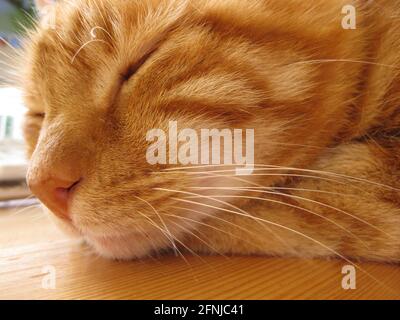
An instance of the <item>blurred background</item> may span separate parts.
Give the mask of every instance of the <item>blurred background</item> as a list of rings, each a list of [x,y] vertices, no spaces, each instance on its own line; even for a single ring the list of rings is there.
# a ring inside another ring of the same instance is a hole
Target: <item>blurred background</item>
[[[25,176],[27,164],[23,144],[21,128],[25,109],[22,101],[21,92],[15,80],[16,74],[16,60],[20,52],[21,41],[24,36],[26,28],[32,27],[36,14],[33,0],[0,0],[0,208],[12,204],[22,205],[26,204],[26,198],[30,195],[25,183]]]

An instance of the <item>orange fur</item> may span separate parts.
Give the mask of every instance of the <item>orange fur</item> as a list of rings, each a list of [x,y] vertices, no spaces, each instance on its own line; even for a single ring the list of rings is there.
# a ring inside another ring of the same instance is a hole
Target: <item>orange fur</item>
[[[161,0],[131,1],[72,0],[58,2],[27,42],[23,77],[28,111],[25,129],[31,162],[28,178],[32,178],[44,166],[60,174],[84,179],[75,192],[71,208],[74,229],[103,256],[122,259],[139,258],[160,250],[173,247],[173,238],[178,251],[184,249],[207,253],[260,254],[307,257],[341,256],[382,261],[400,261],[400,255],[399,173],[398,152],[400,44],[399,20],[392,17],[400,15],[400,4],[394,0],[372,2],[341,0],[302,1],[298,0]],[[153,128],[167,128],[169,120],[176,120],[181,128],[255,128],[255,163],[280,167],[258,167],[252,176],[238,177],[220,167],[161,171],[171,166],[150,166],[146,161],[146,132]],[[343,30],[341,8],[351,2],[357,7],[357,30]],[[126,77],[148,53],[153,53],[131,78]],[[189,174],[196,171],[205,171],[198,175]]]

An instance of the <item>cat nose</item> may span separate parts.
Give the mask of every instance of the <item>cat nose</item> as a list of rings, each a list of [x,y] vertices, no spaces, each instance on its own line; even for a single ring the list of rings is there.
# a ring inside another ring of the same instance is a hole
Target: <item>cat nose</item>
[[[65,174],[59,175],[55,172],[47,172],[42,169],[36,170],[28,170],[27,179],[28,185],[34,195],[50,210],[58,217],[65,220],[71,220],[69,206],[74,189],[76,188],[80,181],[81,180],[72,179],[65,176]]]

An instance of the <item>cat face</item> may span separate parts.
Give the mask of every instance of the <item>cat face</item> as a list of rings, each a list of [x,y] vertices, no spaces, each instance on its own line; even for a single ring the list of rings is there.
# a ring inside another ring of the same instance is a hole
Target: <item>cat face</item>
[[[229,15],[232,4],[240,12],[243,8],[238,0],[231,3],[192,1],[101,1],[75,0],[55,4],[29,40],[26,51],[28,60],[24,71],[26,103],[29,107],[25,127],[25,134],[31,159],[28,180],[33,191],[56,216],[58,221],[84,238],[103,256],[124,259],[142,257],[152,252],[182,244],[187,233],[196,228],[196,224],[234,201],[230,198],[224,202],[208,199],[206,190],[192,189],[199,187],[230,187],[230,191],[221,190],[220,194],[238,194],[233,188],[260,182],[267,186],[280,181],[281,177],[235,177],[232,166],[226,167],[228,172],[214,172],[218,167],[202,167],[195,170],[175,169],[176,165],[166,164],[153,165],[145,158],[151,143],[146,138],[150,129],[158,128],[168,132],[171,120],[181,128],[190,128],[198,132],[203,128],[252,129],[255,133],[255,163],[287,165],[305,162],[316,155],[318,148],[302,153],[295,146],[308,141],[314,145],[325,145],[341,123],[328,123],[323,113],[309,110],[318,89],[314,78],[318,73],[314,65],[291,63],[310,56],[301,43],[293,43],[292,39],[274,39],[265,37],[262,24],[243,30],[238,14]],[[247,13],[258,19],[263,5],[255,0]],[[171,222],[167,214],[185,218],[185,227]],[[326,130],[323,138],[317,133]],[[291,41],[290,49],[285,45]]]

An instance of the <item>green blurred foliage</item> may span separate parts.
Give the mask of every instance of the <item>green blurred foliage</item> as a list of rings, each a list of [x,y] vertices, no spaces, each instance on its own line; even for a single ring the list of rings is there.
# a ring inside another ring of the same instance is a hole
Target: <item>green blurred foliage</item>
[[[33,1],[27,0],[0,0],[0,33],[20,34],[24,32],[24,27],[29,27],[33,25],[33,21],[36,17],[36,13],[33,5]]]

